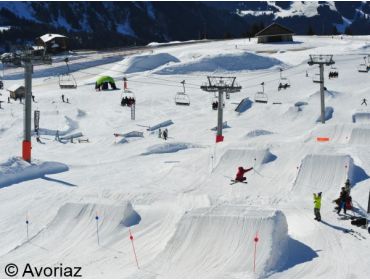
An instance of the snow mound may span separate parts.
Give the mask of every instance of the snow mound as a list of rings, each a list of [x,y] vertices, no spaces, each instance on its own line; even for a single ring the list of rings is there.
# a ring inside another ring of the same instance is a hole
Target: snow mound
[[[357,113],[356,113],[352,115],[352,119],[353,123],[370,123],[370,112],[359,112]]]
[[[142,153],[142,155],[160,154],[167,153],[174,153],[183,150],[195,148],[202,148],[202,146],[190,143],[176,142],[172,142],[174,143],[170,143],[160,144],[149,147],[145,153]]]
[[[331,107],[325,107],[325,112],[324,117],[326,122],[327,121],[331,119],[333,115],[334,111],[335,110]],[[316,120],[316,122],[321,122],[321,114]]]
[[[236,112],[241,113],[245,112],[246,111],[252,107],[253,102],[248,98],[244,98],[238,105],[235,110]]]
[[[0,164],[0,188],[8,186],[19,183],[25,181],[41,178],[48,174],[54,174],[64,172],[69,170],[68,166],[62,163],[54,162],[44,162],[36,160],[33,160],[31,164],[18,157],[12,157],[4,163]]]
[[[244,53],[222,54],[212,56],[208,56],[200,58],[193,62],[188,62],[166,67],[156,72],[156,74],[168,75],[179,74],[186,74],[196,72],[213,72],[218,71],[222,72],[229,71],[257,70],[272,68],[274,66],[281,65],[282,62],[274,58],[262,56],[247,52],[242,52]]]
[[[234,174],[238,166],[249,167],[265,164],[275,160],[277,157],[273,154],[267,149],[258,150],[240,149],[227,149],[224,153],[219,160],[215,169],[215,172],[218,172],[222,174]]]
[[[163,252],[158,255],[147,271],[154,271],[162,278],[242,278],[247,277],[251,278],[262,277],[283,266],[286,259],[282,257],[288,245],[288,227],[285,215],[280,211],[258,210],[248,210],[243,206],[226,205],[209,208],[204,208],[193,210],[184,214],[179,223],[174,234],[167,244]],[[259,237],[258,252],[256,259],[256,274],[253,273],[253,262],[254,238],[257,232]]]
[[[302,161],[297,178],[294,184],[296,189],[309,191],[310,192],[330,192],[335,196],[343,185],[348,177],[353,185],[368,178],[367,175],[361,167],[355,165],[351,156],[347,155],[317,155],[309,154]]]
[[[128,59],[127,62],[127,67],[124,71],[125,74],[140,72],[149,71],[171,62],[180,62],[180,60],[173,56],[167,53],[157,53],[159,54],[148,55],[134,56]]]
[[[325,98],[335,98],[342,93],[335,91],[331,91],[325,90],[324,93]],[[309,98],[312,99],[316,99],[320,97],[321,95],[320,91],[316,91],[315,93],[310,95]]]
[[[369,145],[370,141],[370,129],[360,128],[354,128],[351,134],[349,143],[351,144],[364,145]]]
[[[247,133],[246,137],[250,138],[255,137],[266,135],[269,135],[274,133],[266,130],[258,129],[257,130],[253,130]]]
[[[57,130],[43,128],[39,128],[39,132],[38,130],[39,135],[44,135],[55,136],[57,132],[58,131],[59,135],[60,136],[64,136],[71,133],[72,132],[79,127],[78,122],[77,122],[70,118],[66,116],[65,115],[66,124],[66,128],[63,130]],[[78,116],[81,117],[83,116]],[[78,114],[80,114],[79,112]]]
[[[98,222],[99,240],[100,245],[104,246],[118,240],[122,239],[122,233],[126,233],[129,227],[139,224],[141,220],[140,216],[133,208],[129,201],[124,201],[119,205],[115,205],[88,203],[67,203],[60,207],[56,215],[51,222],[47,224],[44,228],[33,236],[30,236],[30,241],[23,244],[14,249],[13,252],[20,250],[22,254],[31,257],[36,253],[40,256],[57,259],[61,257],[65,258],[69,255],[74,256],[71,258],[86,258],[89,253],[89,248],[94,251],[97,244],[97,224]],[[51,257],[49,250],[54,252]],[[37,247],[31,244],[37,244]],[[42,248],[47,250],[40,250]]]

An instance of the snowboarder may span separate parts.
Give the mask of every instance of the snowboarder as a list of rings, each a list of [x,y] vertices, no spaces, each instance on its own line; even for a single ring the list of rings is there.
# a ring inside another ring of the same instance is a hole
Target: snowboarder
[[[322,192],[320,192],[316,194],[315,193],[313,194],[314,198],[314,208],[315,220],[320,221],[321,221],[321,216],[320,212],[321,204]]]
[[[65,102],[64,95],[63,93],[61,97],[62,99],[63,104]]]
[[[167,127],[163,132],[163,136],[164,140],[167,140],[168,136],[168,132]]]
[[[162,133],[161,128],[159,128],[158,133],[158,137],[161,138],[162,138]]]
[[[361,105],[362,106],[363,105],[367,106],[367,99],[365,98],[363,98]]]
[[[244,182],[246,179],[246,177],[244,177],[244,174],[247,172],[251,171],[253,168],[253,167],[246,169],[245,170],[242,166],[238,167],[238,171],[236,175],[235,181]]]
[[[35,97],[36,96],[32,95],[32,101],[35,102]]]
[[[10,101],[10,97],[8,97],[8,103],[12,103]]]
[[[337,213],[338,215],[343,207],[344,213],[345,215],[346,213],[346,203],[348,194],[345,189],[345,187],[342,187],[342,190],[340,194],[339,201],[339,205]]]

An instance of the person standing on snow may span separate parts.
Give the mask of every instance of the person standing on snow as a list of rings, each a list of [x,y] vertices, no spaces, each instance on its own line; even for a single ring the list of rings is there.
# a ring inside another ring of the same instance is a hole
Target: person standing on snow
[[[161,138],[162,138],[162,133],[161,128],[159,128],[158,133],[158,137]]]
[[[168,135],[168,131],[166,128],[163,132],[163,136],[164,140],[167,140]]]
[[[344,213],[345,215],[346,213],[346,202],[348,194],[345,189],[345,187],[342,187],[342,192],[341,190],[339,201],[339,205],[337,213],[338,215],[343,207]]]
[[[253,168],[253,167],[246,169],[245,170],[242,166],[238,167],[238,171],[236,175],[235,181],[237,181],[242,182],[246,180],[246,177],[244,177],[244,174],[247,172],[251,171]]]
[[[320,221],[321,221],[321,216],[320,212],[321,204],[322,192],[320,192],[316,195],[315,193],[313,194],[314,198],[314,208],[315,220]]]

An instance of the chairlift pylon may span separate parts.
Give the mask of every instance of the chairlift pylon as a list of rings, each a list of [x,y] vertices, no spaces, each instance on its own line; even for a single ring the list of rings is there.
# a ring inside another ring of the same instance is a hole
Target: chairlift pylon
[[[185,81],[184,79],[181,83],[183,86],[183,92],[177,92],[175,96],[175,104],[178,105],[182,105],[189,106],[190,104],[190,99],[188,95],[186,94],[185,87]]]
[[[67,69],[67,73],[59,75],[59,87],[62,89],[73,89],[77,88],[77,84],[75,79],[73,75],[69,73],[71,72],[70,71],[68,63],[68,57],[66,57],[64,61],[66,63]]]
[[[265,95],[264,88],[264,82],[261,83],[262,89],[262,91],[258,91],[255,95],[254,100],[256,103],[266,103],[264,104],[268,103],[268,97],[266,93]]]

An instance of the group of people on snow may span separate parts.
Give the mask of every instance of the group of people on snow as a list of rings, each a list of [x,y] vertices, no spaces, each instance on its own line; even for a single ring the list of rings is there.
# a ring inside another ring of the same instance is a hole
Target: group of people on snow
[[[163,137],[164,140],[167,140],[168,136],[168,130],[166,127],[163,131],[163,133],[160,127],[159,129],[158,132],[158,137],[161,138]]]
[[[345,215],[347,210],[351,210],[352,208],[352,197],[350,196],[351,184],[349,179],[347,179],[345,183],[345,186],[341,188],[341,191],[338,198],[332,201],[337,205],[334,210],[338,210],[337,211],[338,216],[343,208],[343,210]],[[313,194],[314,200],[314,210],[315,220],[320,221],[321,221],[321,216],[320,212],[321,206],[322,192],[318,192],[320,193],[315,193]]]

